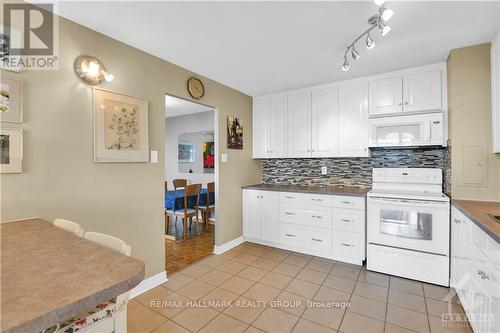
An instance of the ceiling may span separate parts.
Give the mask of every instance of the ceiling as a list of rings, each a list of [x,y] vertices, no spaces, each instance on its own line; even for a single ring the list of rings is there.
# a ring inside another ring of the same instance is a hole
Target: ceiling
[[[343,55],[347,45],[367,28],[366,19],[378,11],[372,1],[330,2],[120,2],[69,1],[58,4],[61,15],[109,36],[252,96],[257,96],[274,92],[444,61],[451,49],[490,41],[500,26],[500,5],[498,1],[480,2],[447,1],[443,2],[387,2],[386,6],[394,9],[395,14],[389,23],[393,30],[386,36],[374,35],[377,46],[368,52],[361,43],[358,48],[362,58],[351,64],[351,71],[342,72]]]
[[[174,97],[172,96],[166,95],[165,101],[166,105],[166,111],[165,118],[181,116],[189,114],[209,111],[213,111],[213,109],[207,106],[201,104],[195,103],[179,98]]]

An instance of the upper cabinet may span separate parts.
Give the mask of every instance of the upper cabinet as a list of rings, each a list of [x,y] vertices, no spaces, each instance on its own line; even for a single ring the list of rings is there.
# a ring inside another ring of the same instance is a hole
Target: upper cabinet
[[[370,81],[369,85],[370,97],[370,105],[369,103],[370,116],[384,115],[392,113],[397,113],[403,111],[402,102],[403,80],[401,76],[396,76],[398,77],[387,78]]]
[[[311,131],[311,157],[329,157],[338,156],[338,152],[337,148],[338,142],[338,90],[335,86],[334,88],[326,88],[312,91]]]
[[[253,158],[275,158],[286,157],[286,125],[287,101],[285,97],[282,96],[257,98],[253,100]]]
[[[311,157],[311,92],[299,92],[287,96],[288,101],[287,118],[287,149],[288,157]]]
[[[492,145],[494,153],[500,153],[500,34],[499,32],[492,42],[491,51],[491,84],[492,106],[492,135],[493,143]]]

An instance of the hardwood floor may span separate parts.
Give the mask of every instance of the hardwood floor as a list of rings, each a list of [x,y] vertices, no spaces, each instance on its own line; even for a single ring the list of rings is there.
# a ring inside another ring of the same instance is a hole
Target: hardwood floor
[[[200,235],[197,234],[196,227],[193,226],[192,230],[187,229],[186,240],[182,240],[182,224],[179,219],[176,227],[172,220],[168,233],[170,235],[175,235],[177,240],[176,241],[165,239],[165,255],[166,261],[165,265],[167,274],[171,274],[184,268],[192,264],[213,253],[215,236],[215,225],[209,224],[206,231],[203,223],[197,224],[200,228]]]

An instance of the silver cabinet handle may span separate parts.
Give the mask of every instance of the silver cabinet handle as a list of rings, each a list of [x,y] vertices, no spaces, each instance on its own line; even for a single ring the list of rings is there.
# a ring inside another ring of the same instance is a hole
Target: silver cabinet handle
[[[345,243],[341,243],[342,246],[348,247],[352,247],[355,245]]]
[[[285,198],[289,199],[293,199],[296,197],[290,196],[285,196]]]
[[[346,201],[341,201],[341,203],[348,204],[352,204],[352,202]]]
[[[289,215],[297,215],[295,213],[287,212],[284,214]]]
[[[318,201],[319,202],[323,201],[323,199],[319,199],[313,198],[310,200],[314,201]]]
[[[460,224],[462,221],[458,219],[454,219],[454,221],[455,223]]]
[[[285,234],[285,236],[290,237],[296,237],[296,235],[289,234]]]
[[[341,219],[341,221],[349,223],[352,223],[354,221],[347,219]]]
[[[319,242],[323,242],[323,240],[315,238],[312,238],[313,241]]]
[[[313,215],[312,218],[320,219],[324,217],[320,216]]]

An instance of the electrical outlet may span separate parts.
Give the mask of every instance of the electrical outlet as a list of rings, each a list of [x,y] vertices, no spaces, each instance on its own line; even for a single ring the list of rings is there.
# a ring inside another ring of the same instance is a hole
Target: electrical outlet
[[[322,175],[326,175],[327,173],[327,166],[322,166],[321,169],[321,173]]]

